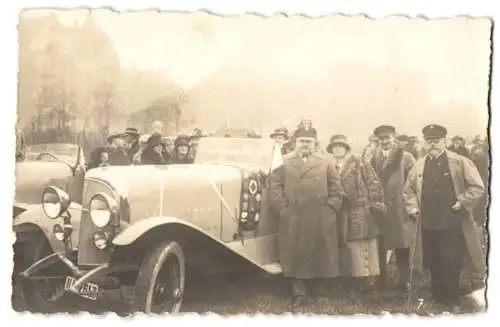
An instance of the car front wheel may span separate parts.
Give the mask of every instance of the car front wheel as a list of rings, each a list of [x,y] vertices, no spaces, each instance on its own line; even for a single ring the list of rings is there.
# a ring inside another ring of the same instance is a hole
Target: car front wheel
[[[137,311],[159,314],[164,312],[175,313],[179,312],[182,304],[185,279],[185,259],[183,251],[180,245],[172,241],[168,241],[160,244],[147,254],[145,259],[140,267],[135,287],[133,301],[133,308]]]
[[[68,310],[70,307],[68,299],[71,298],[64,290],[65,278],[59,276],[52,278],[48,276],[45,278],[26,278],[22,279],[21,284],[23,296],[30,311],[45,313],[59,312]],[[42,237],[38,237],[31,241],[25,249],[26,263],[31,264],[39,260],[52,253],[50,245],[46,239]]]

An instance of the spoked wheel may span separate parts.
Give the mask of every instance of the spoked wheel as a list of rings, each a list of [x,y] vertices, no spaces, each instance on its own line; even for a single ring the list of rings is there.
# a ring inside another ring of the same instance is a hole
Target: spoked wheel
[[[175,242],[166,242],[159,245],[147,255],[139,270],[137,281],[135,287],[133,302],[133,306],[136,311],[159,314],[164,312],[173,313],[179,312],[182,304],[185,280],[185,260],[183,251],[179,244]]]
[[[68,308],[68,303],[69,295],[64,291],[65,277],[56,276],[52,277],[48,276],[33,278],[26,278],[21,281],[23,296],[30,310],[41,313],[63,311]],[[45,239],[41,238],[31,242],[26,249],[27,262],[33,263],[52,253],[50,245]]]

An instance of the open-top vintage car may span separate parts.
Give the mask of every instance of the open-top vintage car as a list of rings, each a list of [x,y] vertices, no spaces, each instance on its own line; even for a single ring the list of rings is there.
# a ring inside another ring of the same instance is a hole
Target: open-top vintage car
[[[271,171],[282,164],[281,152],[271,139],[209,138],[201,139],[195,163],[182,165],[145,165],[96,168],[87,172],[84,184],[82,205],[73,204],[69,195],[58,187],[50,186],[42,193],[42,205],[24,212],[16,218],[14,229],[24,251],[14,253],[25,264],[21,274],[25,300],[35,311],[46,311],[58,306],[69,296],[78,296],[93,300],[102,297],[118,295],[132,306],[131,310],[147,312],[179,312],[182,302],[187,271],[194,271],[196,276],[254,266],[274,276],[283,272],[278,262],[277,246],[278,219],[269,205],[268,177]]]

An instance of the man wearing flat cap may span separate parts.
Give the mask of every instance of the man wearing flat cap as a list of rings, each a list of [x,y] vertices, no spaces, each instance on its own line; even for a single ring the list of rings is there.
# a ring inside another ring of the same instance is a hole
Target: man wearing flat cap
[[[414,236],[413,229],[414,224],[409,219],[408,215],[405,210],[405,205],[403,199],[403,191],[406,179],[409,173],[414,166],[415,160],[411,154],[405,151],[398,144],[395,136],[396,130],[393,126],[383,125],[376,128],[373,133],[379,140],[379,148],[376,150],[371,163],[377,174],[384,189],[384,199],[387,210],[387,214],[378,219],[378,226],[380,231],[379,248],[379,258],[380,270],[379,287],[384,289],[388,286],[387,253],[388,250],[394,250],[397,266],[399,278],[397,286],[398,290],[406,292],[408,288],[409,278],[409,251],[410,245]]]
[[[469,151],[465,145],[466,143],[464,138],[460,136],[456,135],[458,136],[453,137],[452,141],[452,145],[447,149],[455,153],[463,156],[471,160]]]
[[[339,257],[336,214],[340,209],[344,194],[340,179],[328,158],[315,151],[317,136],[315,128],[298,128],[294,135],[296,142],[295,151],[284,156],[284,164],[271,173],[271,204],[279,215],[279,258],[285,277],[291,279],[292,287],[292,305],[296,307],[305,304],[308,294],[308,288],[312,286],[317,290],[326,290],[325,285],[330,279],[339,275]]]
[[[293,151],[293,146],[290,141],[289,138],[288,133],[288,129],[286,128],[278,128],[274,130],[274,132],[270,134],[270,138],[272,138],[280,148],[283,155],[287,154]]]
[[[407,211],[417,223],[417,236],[414,255],[414,267],[421,272],[425,268],[429,268],[431,273],[432,295],[437,302],[455,308],[459,299],[459,279],[462,268],[469,273],[471,278],[471,286],[476,290],[482,287],[485,269],[484,257],[479,238],[478,227],[472,218],[472,214],[479,200],[484,193],[484,185],[476,167],[468,158],[456,154],[446,149],[445,142],[447,131],[445,127],[433,124],[424,127],[423,132],[427,151],[427,155],[419,160],[410,174],[406,183],[404,195]]]

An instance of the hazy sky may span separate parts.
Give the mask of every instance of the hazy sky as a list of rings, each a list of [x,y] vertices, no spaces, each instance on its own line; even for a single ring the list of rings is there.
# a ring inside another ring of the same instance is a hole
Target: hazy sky
[[[93,11],[94,19],[112,39],[123,67],[131,67],[162,70],[183,87],[189,89],[222,67],[242,67],[275,73],[291,79],[300,78],[318,79],[324,77],[330,67],[339,62],[358,62],[378,67],[390,67],[392,63],[408,73],[416,72],[424,76],[432,103],[463,102],[478,108],[478,124],[486,126],[488,116],[486,111],[489,64],[489,40],[490,22],[485,19],[472,20],[464,18],[436,20],[432,21],[394,17],[376,21],[362,17],[331,16],[318,19],[313,19],[297,16],[290,18],[279,16],[265,18],[251,15],[225,18],[201,12],[195,14],[147,12],[135,13],[117,13],[105,10]],[[58,16],[65,25],[83,21],[89,11],[59,11]]]

